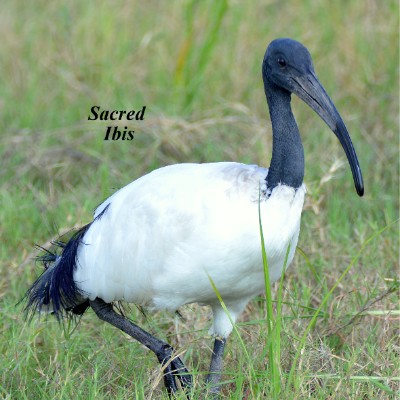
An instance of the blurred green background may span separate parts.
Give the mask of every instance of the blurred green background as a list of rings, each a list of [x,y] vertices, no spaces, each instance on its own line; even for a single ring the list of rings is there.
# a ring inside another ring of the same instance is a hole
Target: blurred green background
[[[72,364],[83,365],[86,351],[92,350],[82,325],[68,341],[56,324],[37,322],[27,327],[23,321],[22,306],[14,307],[40,271],[35,266],[33,244],[45,244],[67,230],[90,222],[92,210],[115,190],[155,168],[176,162],[207,162],[231,160],[268,166],[271,155],[271,130],[261,77],[261,63],[267,44],[276,37],[290,37],[301,41],[311,51],[316,71],[346,123],[358,154],[365,179],[365,195],[361,200],[355,193],[349,167],[338,141],[320,119],[295,97],[292,103],[303,140],[306,159],[305,181],[309,190],[304,212],[299,243],[308,260],[298,254],[286,282],[288,296],[297,304],[309,305],[324,295],[368,237],[388,224],[393,224],[368,245],[329,306],[333,314],[320,320],[319,334],[309,340],[319,342],[321,335],[381,295],[397,281],[398,259],[399,161],[399,40],[398,1],[380,1],[222,1],[38,1],[3,0],[0,16],[0,81],[1,210],[0,238],[1,248],[0,281],[2,312],[2,395],[6,398],[71,398],[79,384],[84,395],[100,398],[150,395],[147,389],[137,392],[140,382],[124,391],[124,383],[89,386],[94,374],[78,367],[77,381],[65,379]],[[379,319],[368,316],[363,328],[355,324],[351,344],[343,334],[325,343],[336,357],[353,358],[361,365],[369,364],[369,375],[396,376],[393,363],[381,371],[381,361],[391,359],[395,338],[395,323],[388,317]],[[89,111],[94,104],[113,111],[146,108],[145,120],[120,123],[135,131],[134,141],[103,141],[108,122],[88,121]],[[374,384],[341,384],[337,399],[347,397],[360,390],[378,399],[389,395],[397,383],[386,381],[385,390]],[[396,307],[396,292],[373,304],[380,311],[390,310]],[[196,360],[196,354],[187,343],[205,336],[206,329],[184,339],[189,358]],[[101,323],[88,316],[86,330],[93,329],[99,347],[103,342],[96,330]],[[315,389],[322,397],[330,395],[325,382]],[[49,380],[49,369],[58,367],[60,379]],[[155,367],[151,355],[139,353],[149,361],[142,372]],[[300,385],[293,397],[303,398],[309,391]],[[301,324],[286,327],[288,331],[301,332]],[[242,321],[252,319],[258,311],[253,309]],[[126,365],[127,360],[115,358],[113,362]],[[61,365],[53,361],[60,350]],[[246,393],[246,378],[242,381],[242,393]],[[208,327],[204,320],[196,329]],[[207,370],[201,360],[198,369]],[[388,339],[378,344],[378,337]],[[238,370],[233,361],[231,371]],[[163,396],[159,390],[151,395]]]

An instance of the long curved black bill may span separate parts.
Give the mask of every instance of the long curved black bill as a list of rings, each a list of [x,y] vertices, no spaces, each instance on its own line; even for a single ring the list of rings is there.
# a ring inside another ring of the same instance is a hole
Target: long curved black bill
[[[314,110],[325,122],[335,134],[338,138],[345,152],[350,165],[356,190],[359,196],[363,196],[364,192],[364,185],[361,170],[355,150],[346,127],[341,117],[332,101],[313,71],[311,71],[307,74],[292,78],[294,83],[293,92]]]

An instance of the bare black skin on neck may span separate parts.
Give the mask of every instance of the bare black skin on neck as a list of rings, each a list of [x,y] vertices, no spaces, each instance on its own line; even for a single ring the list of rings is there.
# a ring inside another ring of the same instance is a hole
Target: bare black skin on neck
[[[267,187],[268,191],[272,191],[278,184],[283,184],[297,189],[302,185],[304,176],[304,152],[299,130],[291,109],[291,93],[283,89],[268,81],[264,74],[264,83],[271,121],[273,134],[273,146],[272,157],[267,178]]]

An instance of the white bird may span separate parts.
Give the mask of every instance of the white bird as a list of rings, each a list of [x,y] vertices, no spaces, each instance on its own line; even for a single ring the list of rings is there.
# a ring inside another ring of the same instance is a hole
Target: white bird
[[[154,337],[114,310],[112,302],[123,301],[137,304],[151,309],[174,311],[185,304],[198,303],[209,305],[213,312],[213,322],[210,331],[215,339],[208,381],[214,392],[218,392],[224,346],[237,318],[251,298],[265,291],[259,222],[260,213],[271,282],[276,281],[281,276],[287,249],[290,244],[288,264],[292,261],[299,235],[301,214],[306,190],[303,183],[304,169],[304,157],[301,139],[290,105],[291,93],[295,93],[319,114],[340,140],[348,158],[358,194],[363,195],[363,181],[357,157],[347,130],[339,114],[315,74],[310,54],[302,44],[290,39],[276,39],[268,47],[262,64],[262,74],[273,130],[273,148],[270,168],[227,162],[203,164],[179,164],[158,169],[140,178],[114,193],[97,208],[92,222],[79,230],[66,244],[56,242],[61,248],[60,254],[47,253],[41,257],[46,270],[27,292],[27,310],[52,311],[58,319],[83,313],[90,305],[99,317],[129,334],[154,352],[164,368],[164,382],[169,394],[177,391],[177,378],[184,389],[191,386],[191,376],[180,359],[173,355],[173,348],[163,341]],[[229,312],[229,317],[223,309],[210,280],[214,283]]]

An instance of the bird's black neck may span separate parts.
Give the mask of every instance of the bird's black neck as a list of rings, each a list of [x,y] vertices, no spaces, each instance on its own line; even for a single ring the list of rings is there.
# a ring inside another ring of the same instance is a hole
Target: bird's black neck
[[[272,157],[267,178],[267,187],[268,191],[272,191],[278,184],[283,184],[297,189],[302,185],[304,174],[304,152],[298,128],[292,112],[290,103],[291,99],[290,93],[275,86],[269,85],[266,94],[272,124],[273,138],[273,146]]]

